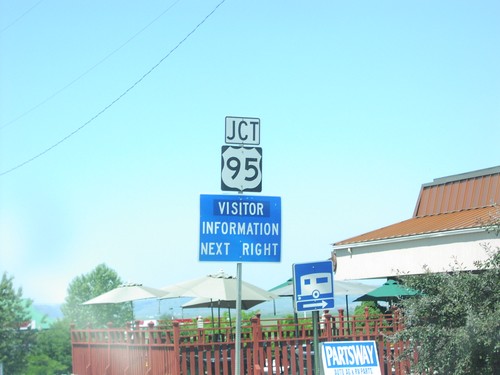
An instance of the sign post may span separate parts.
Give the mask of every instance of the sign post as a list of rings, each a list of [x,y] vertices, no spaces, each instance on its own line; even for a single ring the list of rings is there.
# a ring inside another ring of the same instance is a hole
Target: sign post
[[[241,374],[240,368],[241,358],[241,307],[242,301],[241,303],[242,285],[242,263],[238,262],[237,265],[237,292],[236,309],[237,313],[236,326],[235,351],[235,374]]]

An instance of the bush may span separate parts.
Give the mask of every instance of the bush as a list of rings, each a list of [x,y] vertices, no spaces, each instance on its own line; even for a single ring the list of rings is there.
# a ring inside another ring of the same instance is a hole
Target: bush
[[[404,352],[404,358],[412,358],[415,350],[418,354],[418,361],[413,366],[412,370],[418,373],[433,371],[438,374],[494,374],[500,366],[500,250],[486,247],[488,258],[485,262],[477,262],[478,272],[465,271],[457,263],[451,267],[450,272],[433,273],[427,268],[424,274],[415,276],[405,276],[404,281],[405,285],[420,291],[422,296],[411,298],[400,302],[403,312],[405,328],[395,336],[396,340],[408,341],[413,344]]]

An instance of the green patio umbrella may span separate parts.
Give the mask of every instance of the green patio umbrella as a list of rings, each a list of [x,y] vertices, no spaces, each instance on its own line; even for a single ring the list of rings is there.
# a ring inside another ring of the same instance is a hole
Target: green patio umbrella
[[[410,288],[405,287],[399,284],[396,280],[388,279],[383,285],[360,297],[354,300],[355,302],[364,301],[383,301],[387,302],[391,305],[397,300],[402,298],[414,296],[419,294],[419,292]]]

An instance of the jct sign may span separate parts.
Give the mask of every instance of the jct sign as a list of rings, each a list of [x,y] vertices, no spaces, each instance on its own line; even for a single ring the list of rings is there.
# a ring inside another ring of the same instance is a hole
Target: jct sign
[[[281,197],[210,195],[200,195],[200,238],[199,261],[270,262],[279,262],[281,258]]]
[[[251,118],[233,117],[227,116],[225,119],[225,143],[229,144],[252,145],[259,145],[260,141],[260,118]]]

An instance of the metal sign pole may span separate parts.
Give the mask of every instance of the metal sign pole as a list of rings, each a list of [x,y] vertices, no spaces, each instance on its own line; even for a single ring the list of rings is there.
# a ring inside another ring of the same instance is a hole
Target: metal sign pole
[[[314,361],[314,365],[313,363],[314,369],[316,374],[321,374],[320,369],[320,360],[319,362],[320,357],[319,344],[318,333],[319,315],[319,311],[312,311],[313,333],[313,339]]]
[[[235,350],[235,374],[240,375],[241,373],[240,369],[241,349],[241,305],[242,283],[242,263],[237,263],[237,293],[236,308],[237,312],[236,323],[236,327]]]

